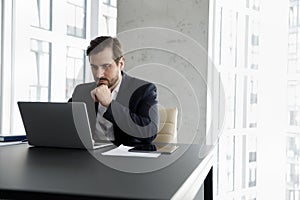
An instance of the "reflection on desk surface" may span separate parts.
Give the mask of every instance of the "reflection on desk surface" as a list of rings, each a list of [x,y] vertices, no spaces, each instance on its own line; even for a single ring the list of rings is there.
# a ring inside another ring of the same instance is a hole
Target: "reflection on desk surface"
[[[189,177],[199,177],[200,183],[196,185],[200,187],[207,174],[207,169],[211,168],[213,162],[212,153],[207,154],[204,158],[198,157],[203,148],[198,145],[186,145],[178,144],[179,148],[173,153],[169,155],[162,155],[155,159],[103,156],[100,154],[111,148],[92,150],[57,148],[30,147],[27,143],[23,145],[14,145],[1,147],[0,154],[0,199],[13,199],[21,195],[26,199],[31,199],[38,194],[40,199],[45,198],[57,199],[57,197],[72,197],[72,199],[87,199],[91,197],[99,198],[132,199],[171,199],[179,190],[184,194],[190,193],[188,189],[195,185],[193,180]],[[189,183],[186,187],[184,183]]]

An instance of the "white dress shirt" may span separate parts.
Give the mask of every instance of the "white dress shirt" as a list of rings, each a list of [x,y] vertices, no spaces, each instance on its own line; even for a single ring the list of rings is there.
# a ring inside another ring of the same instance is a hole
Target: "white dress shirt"
[[[95,134],[102,140],[109,140],[114,141],[114,137],[113,124],[109,121],[104,118],[103,115],[106,111],[108,109],[100,104],[102,103],[99,103],[96,121],[96,127]],[[113,100],[115,100],[118,94],[119,89],[122,81],[122,75],[118,84],[112,92],[111,96]]]

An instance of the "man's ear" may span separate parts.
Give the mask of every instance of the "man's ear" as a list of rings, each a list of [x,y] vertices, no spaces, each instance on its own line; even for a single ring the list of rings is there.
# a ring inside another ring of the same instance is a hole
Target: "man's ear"
[[[124,57],[121,57],[119,61],[119,65],[121,71],[122,70],[124,69],[125,61]]]

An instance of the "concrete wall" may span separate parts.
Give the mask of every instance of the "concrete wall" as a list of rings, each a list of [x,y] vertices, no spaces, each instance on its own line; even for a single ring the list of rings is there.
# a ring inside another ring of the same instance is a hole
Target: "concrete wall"
[[[158,88],[158,92],[159,102],[162,107],[171,107],[175,106],[179,109],[178,126],[178,142],[191,143],[189,142],[203,143],[206,130],[207,92],[207,54],[208,42],[209,0],[122,0],[118,0],[118,6],[117,29],[117,37],[122,41],[125,52],[125,71],[129,74],[154,82]]]

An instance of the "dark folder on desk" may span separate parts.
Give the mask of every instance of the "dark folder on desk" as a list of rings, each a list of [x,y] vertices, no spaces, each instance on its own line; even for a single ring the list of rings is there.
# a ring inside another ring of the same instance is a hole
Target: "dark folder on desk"
[[[0,142],[6,142],[17,141],[21,141],[26,139],[26,135],[0,135]]]

